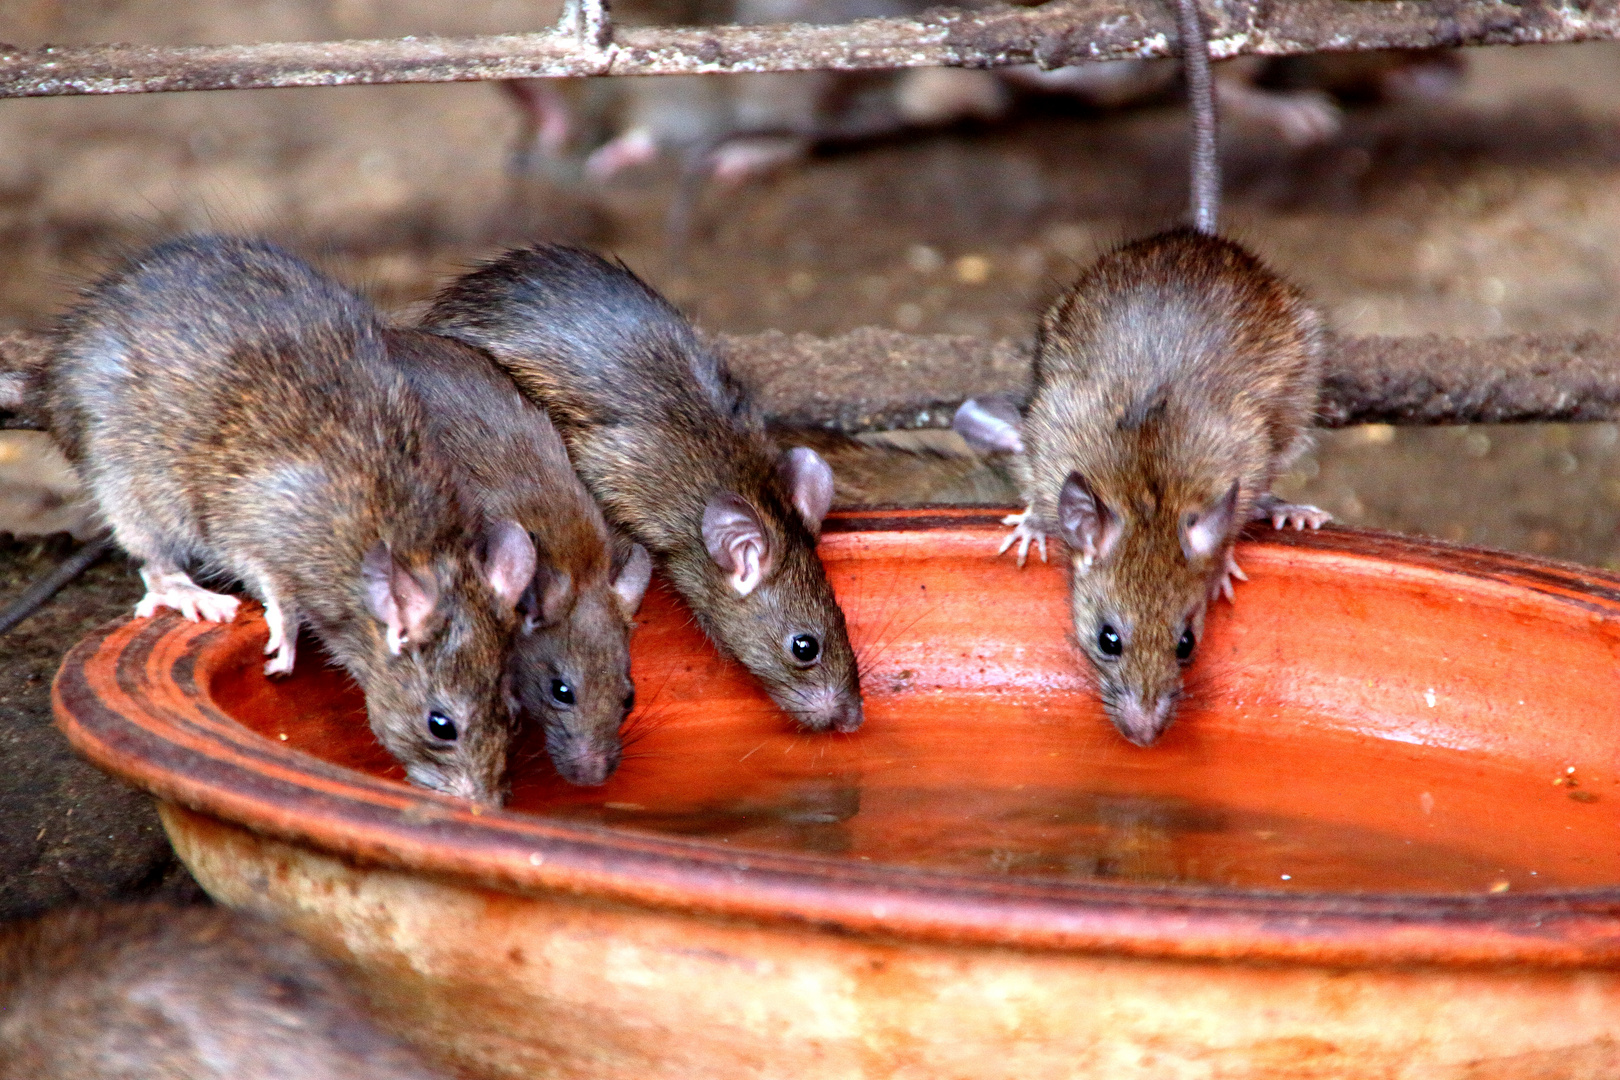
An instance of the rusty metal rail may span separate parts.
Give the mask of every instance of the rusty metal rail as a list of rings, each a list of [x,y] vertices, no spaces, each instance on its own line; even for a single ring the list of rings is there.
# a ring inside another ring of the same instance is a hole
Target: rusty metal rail
[[[602,0],[575,0],[557,30],[476,37],[221,45],[151,46],[106,44],[27,48],[0,44],[0,97],[489,80],[562,76],[880,69],[926,66],[992,67],[1033,63],[1049,68],[1091,60],[1167,57],[1177,52],[1171,5],[1134,0],[1052,0],[1039,6],[936,9],[912,18],[874,19],[839,25],[614,28]],[[1214,57],[1472,45],[1570,42],[1620,37],[1620,0],[1523,0],[1212,0],[1210,15]]]
[[[1317,422],[1331,428],[1364,423],[1429,424],[1620,420],[1620,338],[1598,334],[1514,335],[1479,340],[1436,336],[1343,338],[1330,343]],[[1030,356],[1026,343],[962,337],[911,335],[869,326],[831,338],[773,332],[719,336],[718,343],[739,376],[756,389],[761,406],[775,421],[853,432],[948,425],[957,405],[967,397],[998,393],[1022,397],[1029,383]]]

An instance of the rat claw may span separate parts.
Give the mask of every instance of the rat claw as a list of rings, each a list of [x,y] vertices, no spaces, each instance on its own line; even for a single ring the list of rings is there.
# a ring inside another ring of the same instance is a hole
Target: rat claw
[[[182,571],[154,572],[143,570],[142,575],[148,590],[134,610],[137,617],[148,617],[165,607],[173,609],[189,621],[229,622],[233,619],[240,602],[234,597],[209,591],[196,584]]]
[[[1025,565],[1029,548],[1032,542],[1036,545],[1043,563],[1047,561],[1046,540],[1045,534],[1028,524],[1033,509],[1027,509],[1022,512],[1006,516],[1002,521],[1003,524],[1015,526],[1014,530],[1005,537],[998,549],[997,555],[1003,554],[1016,543],[1017,547],[1017,564],[1020,569]]]
[[[1218,596],[1224,596],[1227,601],[1235,603],[1235,593],[1232,580],[1248,581],[1247,575],[1237,564],[1232,551],[1228,550],[1225,557],[1225,564],[1220,572],[1216,583],[1212,591],[1212,598]]]

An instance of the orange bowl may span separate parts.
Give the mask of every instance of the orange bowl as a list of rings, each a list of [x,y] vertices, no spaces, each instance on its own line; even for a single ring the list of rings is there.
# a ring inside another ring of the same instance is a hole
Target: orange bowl
[[[209,627],[168,616],[109,625],[73,649],[55,683],[57,718],[74,743],[97,763],[155,793],[179,855],[217,900],[272,915],[350,963],[391,1024],[475,1076],[660,1077],[1393,1077],[1620,1076],[1620,576],[1540,560],[1366,532],[1258,533],[1238,551],[1251,580],[1212,611],[1177,724],[1153,749],[1131,747],[1108,727],[1068,641],[1063,570],[995,558],[998,513],[925,510],[835,514],[820,548],[862,659],[868,723],[853,736],[798,733],[736,665],[715,653],[668,590],[650,592],[633,645],[638,698],[624,766],[603,788],[571,788],[555,776],[536,737],[517,750],[512,804],[493,813],[407,785],[365,727],[362,698],[341,672],[309,662],[283,681],[262,677],[263,619]]]

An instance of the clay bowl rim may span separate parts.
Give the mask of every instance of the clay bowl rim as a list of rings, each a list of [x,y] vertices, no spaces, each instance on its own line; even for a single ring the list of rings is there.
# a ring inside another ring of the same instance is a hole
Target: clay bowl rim
[[[221,712],[200,692],[229,627],[188,623],[172,613],[152,620],[122,619],[96,630],[69,652],[52,686],[56,720],[76,748],[104,769],[168,801],[275,838],[312,846],[353,862],[420,873],[519,894],[547,892],[762,923],[789,924],[883,938],[1209,960],[1289,961],[1339,965],[1514,964],[1548,967],[1606,966],[1620,962],[1620,887],[1478,895],[1288,893],[1209,886],[1139,886],[923,870],[807,854],[734,850],[704,840],[636,833],[518,812],[481,810],[455,799],[328,763],[248,730]],[[1392,560],[1424,570],[1504,582],[1620,618],[1620,576],[1572,564],[1372,531],[1330,528],[1314,534],[1266,533],[1252,546],[1303,549],[1324,560]],[[841,512],[827,522],[828,533],[996,530],[1004,510],[929,507]]]

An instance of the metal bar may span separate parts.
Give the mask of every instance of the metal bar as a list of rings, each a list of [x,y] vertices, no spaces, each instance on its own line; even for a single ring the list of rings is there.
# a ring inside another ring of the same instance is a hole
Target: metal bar
[[[1175,53],[1174,15],[1167,4],[1123,0],[1054,0],[1034,8],[996,6],[980,10],[935,9],[913,18],[876,19],[832,26],[611,27],[604,8],[584,35],[559,31],[475,37],[228,45],[148,46],[105,44],[25,48],[0,44],[0,97],[479,80],[615,74],[673,74],[951,66],[986,67],[1033,63],[1050,68],[1089,60],[1165,57]],[[1217,0],[1211,7],[1211,53],[1214,57],[1470,45],[1569,42],[1620,37],[1620,0],[1526,0],[1522,4],[1496,0]],[[582,3],[582,22],[591,24],[591,9]]]
[[[1365,423],[1432,424],[1620,420],[1620,337],[1591,334],[1464,339],[1437,337],[1340,339],[1332,344],[1326,365],[1317,421],[1325,427],[1339,427]],[[755,389],[765,413],[780,422],[850,431],[947,426],[962,399],[989,394],[1025,395],[1029,377],[1029,349],[1021,343],[958,337],[911,335],[869,327],[831,338],[770,332],[716,339],[740,378]]]

